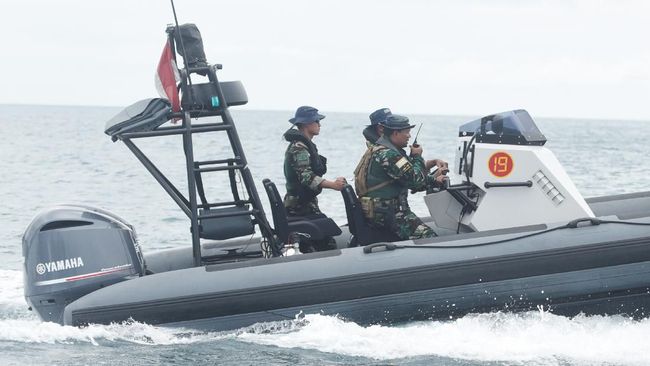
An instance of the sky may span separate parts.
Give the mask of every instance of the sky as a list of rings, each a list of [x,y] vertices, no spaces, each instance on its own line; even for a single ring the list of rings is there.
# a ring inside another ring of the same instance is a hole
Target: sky
[[[429,0],[175,0],[179,23],[195,23],[201,31],[208,62],[224,64],[219,80],[241,80],[247,88],[249,104],[240,108],[255,110],[293,110],[300,105],[313,105],[322,111],[369,112],[381,107],[390,107],[395,113],[475,116],[522,108],[534,116],[553,117],[650,120],[650,1],[522,0],[445,1]],[[2,18],[0,29],[5,36],[0,51],[4,85],[0,90],[0,104],[29,104],[126,106],[139,100],[157,96],[153,77],[165,40],[165,26],[174,21],[169,0],[57,0],[0,0]]]

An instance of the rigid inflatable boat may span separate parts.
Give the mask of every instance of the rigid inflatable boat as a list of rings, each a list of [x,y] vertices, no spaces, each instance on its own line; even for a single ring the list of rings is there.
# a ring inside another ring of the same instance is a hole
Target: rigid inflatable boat
[[[348,223],[340,227],[325,216],[287,218],[276,184],[264,179],[263,186],[271,206],[273,225],[266,219],[229,107],[245,104],[248,98],[241,82],[220,82],[216,76],[220,66],[205,63],[199,31],[191,25],[167,28],[169,46],[175,61],[177,42],[185,42],[184,67],[180,74],[180,109],[164,98],[146,99],[125,109],[106,124],[106,135],[125,144],[191,221],[191,246],[143,254],[133,225],[108,211],[88,206],[70,205],[55,206],[38,214],[26,230],[23,240],[25,299],[43,320],[68,325],[133,321],[210,330],[233,329],[263,322],[293,319],[299,314],[319,313],[338,316],[363,324],[452,317],[474,312],[527,310],[542,306],[557,314],[622,314],[643,318],[650,303],[650,192],[584,199],[552,152],[544,146],[546,139],[526,110],[515,110],[488,116],[460,125],[456,158],[451,165],[450,184],[443,189],[427,191],[424,199],[431,216],[425,220],[440,235],[432,239],[393,241],[389,234],[367,227],[354,189],[348,185],[342,192]],[[135,144],[138,139],[181,134],[185,154],[188,186],[185,194],[168,179]],[[194,160],[193,136],[202,133],[226,133],[232,147],[233,158],[205,161]],[[233,198],[218,202],[207,201],[201,177],[212,172],[227,172]],[[316,239],[334,235],[338,249],[301,255],[296,244],[305,237]],[[196,73],[208,78],[204,83],[191,82]]]

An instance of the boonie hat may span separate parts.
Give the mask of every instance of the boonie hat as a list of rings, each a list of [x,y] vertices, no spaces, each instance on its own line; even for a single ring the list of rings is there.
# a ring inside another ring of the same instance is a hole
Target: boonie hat
[[[392,115],[391,109],[387,108],[380,108],[369,115],[369,118],[371,122],[370,126],[374,126],[386,121],[387,117]]]
[[[289,122],[293,124],[303,124],[315,122],[319,121],[325,118],[325,116],[318,113],[318,109],[310,106],[302,106],[297,109],[293,118],[289,119]]]
[[[392,130],[398,130],[411,129],[417,126],[415,125],[410,125],[407,117],[395,114],[391,114],[391,115],[387,117],[385,121],[380,123],[379,124],[385,128]]]

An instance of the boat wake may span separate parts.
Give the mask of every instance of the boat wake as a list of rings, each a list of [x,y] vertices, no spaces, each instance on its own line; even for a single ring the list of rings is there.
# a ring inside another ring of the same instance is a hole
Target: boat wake
[[[305,325],[294,332],[262,333],[241,333],[239,339],[259,344],[290,348],[314,349],[319,351],[382,360],[432,356],[477,361],[493,361],[551,365],[560,364],[649,364],[650,354],[638,351],[644,349],[650,330],[650,319],[637,321],[618,316],[578,316],[571,319],[542,311],[517,314],[494,313],[488,314],[473,314],[451,321],[434,321],[414,322],[398,326],[386,326],[376,325],[365,327],[330,316],[311,315],[305,316]]]
[[[169,328],[157,327],[137,322],[128,322],[120,324],[102,325],[92,325],[82,328],[61,325],[50,322],[43,322],[33,313],[28,311],[23,293],[22,276],[21,271],[0,270],[0,294],[2,294],[0,301],[0,342],[60,344],[81,344],[86,343],[98,345],[120,342],[148,345],[159,345],[186,344],[215,341],[225,337],[233,337],[229,335],[191,331],[178,328]]]
[[[109,345],[121,342],[143,345],[174,345],[199,343],[217,341],[229,336],[214,333],[196,332],[180,329],[158,327],[136,322],[129,322],[121,324],[101,325],[92,325],[82,328],[61,325],[50,322],[42,322],[38,320],[1,320],[0,325],[0,342],[7,341],[22,343],[71,344],[81,344],[88,343],[96,346]]]

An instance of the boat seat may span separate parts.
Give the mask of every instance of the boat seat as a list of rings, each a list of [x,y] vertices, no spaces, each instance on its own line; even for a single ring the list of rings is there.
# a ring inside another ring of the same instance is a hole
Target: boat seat
[[[363,246],[374,243],[381,242],[391,242],[401,240],[398,236],[388,230],[370,227],[367,222],[363,213],[360,202],[354,190],[351,185],[346,185],[341,192],[342,194],[348,220],[349,229],[353,237],[348,246]]]
[[[339,235],[343,232],[334,221],[323,214],[313,214],[305,216],[296,216],[288,217],[282,200],[274,183],[268,179],[263,179],[263,186],[268,196],[271,208],[276,234],[283,243],[287,243],[290,233],[301,233],[308,234],[311,240],[320,240]]]
[[[199,209],[199,218],[205,215],[216,214],[216,213],[228,215],[233,215],[224,217],[200,219],[200,228],[199,235],[201,238],[215,240],[222,240],[250,235],[255,232],[253,224],[249,215],[243,215],[241,214],[250,212],[248,204],[240,206],[206,209]]]

